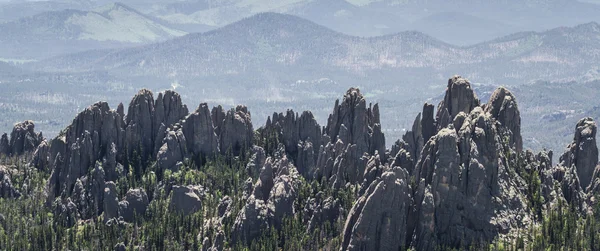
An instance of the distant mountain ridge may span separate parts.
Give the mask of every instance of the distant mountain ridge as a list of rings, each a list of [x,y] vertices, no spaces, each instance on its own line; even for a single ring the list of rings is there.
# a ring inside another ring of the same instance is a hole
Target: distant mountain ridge
[[[149,17],[123,4],[116,3],[94,11],[85,11],[69,9],[58,11],[46,12],[33,16],[6,23],[0,24],[0,46],[0,57],[27,58],[36,58],[36,59],[89,49],[117,47],[121,44],[140,44],[161,41],[186,34],[187,33],[163,25]],[[41,50],[35,47],[46,44],[48,48]]]
[[[553,80],[576,80],[600,63],[600,44],[600,24],[589,23],[573,27],[558,28],[542,32],[523,32],[467,47],[451,45],[419,32],[411,31],[371,38],[354,37],[338,33],[304,19],[289,15],[270,13],[262,13],[210,32],[192,34],[161,43],[126,49],[101,52],[87,52],[55,58],[33,65],[47,71],[113,71],[118,74],[138,76],[162,76],[175,74],[180,77],[235,75],[243,73],[257,73],[266,68],[300,71],[324,67],[336,71],[362,75],[374,72],[398,69],[426,69],[446,75],[455,72],[466,72],[472,75],[486,75],[492,82],[511,81],[529,82],[539,80],[541,75]],[[504,76],[498,73],[499,68],[516,76]]]

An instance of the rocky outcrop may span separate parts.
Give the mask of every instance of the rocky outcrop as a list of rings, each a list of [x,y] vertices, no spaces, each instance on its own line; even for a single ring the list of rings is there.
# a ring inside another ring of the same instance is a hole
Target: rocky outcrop
[[[39,144],[43,141],[43,137],[41,133],[35,133],[35,126],[33,122],[28,120],[20,123],[15,124],[11,133],[10,138],[4,133],[0,139],[0,154],[9,155],[13,155],[17,156],[29,152],[35,151]]]
[[[407,216],[412,204],[411,189],[408,183],[409,178],[408,171],[398,168],[391,172],[384,173],[378,181],[370,185],[366,193],[359,198],[351,210],[348,216],[344,227],[341,250],[404,250],[409,246],[407,230]]]
[[[172,191],[170,202],[169,206],[171,211],[182,214],[187,216],[196,212],[202,209],[201,192],[198,188],[190,186],[173,186]]]
[[[567,151],[561,156],[559,161],[561,166],[569,168],[575,168],[582,189],[586,189],[591,182],[594,172],[598,163],[598,150],[596,140],[597,124],[592,118],[584,118],[579,121],[576,126],[573,142],[567,146]]]
[[[220,150],[223,155],[230,151],[234,155],[236,156],[240,154],[242,150],[249,150],[253,143],[254,132],[251,119],[251,115],[246,106],[239,105],[234,109],[229,110],[222,122],[216,121],[220,132],[219,138],[220,146]]]
[[[0,166],[0,198],[16,198],[20,197],[21,194],[15,188],[12,183],[11,176],[8,169],[4,166]]]
[[[162,145],[162,139],[164,138],[166,129],[188,115],[188,108],[182,103],[180,95],[172,91],[167,91],[159,94],[156,100],[153,99],[153,93],[146,89],[142,89],[134,96],[129,105],[127,115],[125,119],[126,129],[126,134],[125,138],[127,153],[130,158],[135,158],[134,153],[140,157],[142,162],[144,162],[155,157],[155,153]]]
[[[210,111],[206,103],[201,103],[196,111],[188,116],[183,123],[183,130],[187,143],[187,148],[193,155],[206,158],[207,157],[214,157],[217,152],[218,154],[219,146],[218,136],[215,132],[215,128],[213,125],[213,121],[211,117]]]
[[[108,153],[116,153],[116,150],[123,149],[124,142],[123,138],[125,134],[123,119],[116,111],[110,109],[106,102],[98,102],[78,114],[71,125],[60,135],[51,141],[49,152],[48,161],[52,170],[52,174],[48,183],[49,189],[49,201],[52,201],[54,197],[64,193],[68,196],[71,194],[70,187],[76,180],[85,176],[97,161],[102,161],[104,156]],[[114,156],[115,161],[121,159],[119,156]]]
[[[172,166],[169,161],[179,161],[186,150],[176,149],[175,146],[186,146],[181,131],[173,130],[174,134],[167,135],[167,130],[187,115],[188,111],[186,106],[182,104],[180,96],[176,92],[168,91],[159,94],[157,100],[153,100],[153,93],[143,88],[132,100],[128,108],[128,115],[124,115],[124,106],[119,104],[117,110],[111,110],[106,102],[98,102],[80,112],[66,129],[48,144],[43,143],[37,148],[32,164],[40,168],[47,166],[53,171],[48,182],[48,204],[61,194],[68,197],[72,195],[73,184],[79,179],[84,183],[85,192],[89,193],[91,188],[88,175],[94,166],[100,163],[103,174],[102,180],[92,177],[97,184],[103,184],[106,181],[116,181],[131,166],[138,167],[157,157],[157,153],[163,145],[163,138],[167,138],[166,146],[175,149],[162,155],[159,164]],[[104,190],[95,185],[95,189]],[[90,214],[81,214],[85,217]]]
[[[36,134],[34,130],[35,126],[32,121],[25,121],[15,125],[11,134],[10,141],[11,154],[16,155],[20,155],[26,152],[33,152],[37,147],[43,138],[41,134]]]
[[[315,165],[310,167],[306,173],[307,177],[319,180],[326,178],[333,188],[340,188],[348,183],[359,184],[363,181],[366,165],[370,157],[379,153],[380,162],[387,162],[385,146],[385,138],[381,130],[378,104],[367,108],[365,99],[358,89],[352,88],[347,91],[342,102],[337,99],[332,113],[329,117],[327,125],[324,129],[324,134],[322,138],[323,143],[317,151]],[[316,149],[315,145],[304,144],[301,149]],[[305,153],[299,157],[300,162],[307,158]]]
[[[33,154],[33,158],[30,164],[40,170],[46,170],[50,169],[49,156],[49,154],[50,148],[46,140],[42,140],[38,146],[37,147]]]
[[[458,75],[456,75],[449,79],[444,100],[438,105],[436,119],[438,122],[438,130],[445,127],[458,113],[463,112],[468,114],[476,107],[480,105],[480,102],[475,93],[474,93],[468,80]]]
[[[179,161],[183,161],[187,153],[187,143],[186,138],[182,130],[178,128],[176,131],[169,129],[166,131],[166,135],[163,141],[163,145],[159,150],[157,154],[157,163],[160,170],[174,169]]]
[[[165,130],[168,126],[173,125],[178,122],[182,119],[186,117],[189,113],[187,106],[183,104],[181,98],[179,94],[175,92],[170,90],[165,91],[160,93],[159,94],[155,102],[155,115],[154,128],[157,129],[155,142],[157,142],[157,147],[161,147],[160,143],[164,137]]]
[[[134,96],[129,105],[127,115],[125,119],[126,129],[126,140],[125,140],[128,157],[133,159],[139,156],[142,160],[146,160],[150,158],[154,149],[154,144],[156,133],[159,128],[155,128],[155,121],[154,116],[155,111],[153,93],[146,89],[142,89]]]
[[[104,220],[105,222],[111,219],[116,218],[118,217],[119,213],[119,207],[118,196],[116,187],[115,183],[111,181],[112,182],[106,182],[105,185],[103,198],[103,202]]]
[[[367,108],[365,100],[359,89],[351,88],[346,93],[341,103],[337,99],[334,106],[333,113],[329,116],[327,125],[324,132],[330,137],[331,143],[335,143],[339,139],[346,144],[356,144],[357,153],[360,157],[365,153],[373,154],[376,150],[381,153],[385,152],[385,140],[380,128],[379,109],[377,104],[373,107],[370,106]],[[379,124],[379,131],[375,128]]]
[[[9,141],[8,137],[6,133],[4,133],[0,138],[0,154],[9,155],[10,155],[11,150]]]
[[[250,177],[257,177],[260,173],[261,169],[265,164],[266,159],[266,155],[265,150],[261,147],[257,146],[253,146],[250,159],[247,165],[246,166],[246,170]]]
[[[232,231],[232,240],[236,242],[239,241],[249,245],[252,241],[261,236],[262,232],[268,230],[271,226],[276,229],[280,229],[285,218],[296,214],[294,206],[294,202],[298,196],[299,182],[299,175],[295,167],[290,163],[285,155],[278,159],[269,158],[262,169],[259,179],[253,187],[253,191],[246,201],[245,205],[236,217],[234,223]]]
[[[287,153],[294,161],[300,173],[306,177],[311,173],[317,159],[318,146],[322,145],[322,136],[321,127],[315,119],[312,113],[308,111],[304,111],[300,116],[292,110],[288,110],[285,114],[281,113],[275,113],[267,119],[266,125],[258,130],[262,138],[269,138],[276,137],[285,147]]]
[[[218,105],[211,110],[211,117],[213,125],[214,125],[215,131],[217,135],[221,135],[223,124],[224,119],[225,121],[225,116],[226,114],[222,106]]]
[[[403,137],[403,141],[397,142],[390,153],[395,154],[390,163],[392,170],[369,159],[365,173],[363,186],[368,186],[356,202],[346,221],[342,250],[350,249],[363,250],[373,248],[394,250],[412,247],[418,250],[429,250],[440,246],[449,247],[462,247],[477,243],[487,243],[500,234],[507,234],[514,229],[525,227],[533,219],[533,211],[524,200],[526,183],[522,178],[510,171],[510,163],[516,163],[515,155],[505,155],[506,152],[518,152],[521,145],[519,114],[515,99],[509,91],[504,89],[497,90],[488,105],[481,106],[468,81],[457,76],[450,79],[444,100],[440,103],[435,122],[432,106],[426,104],[421,114],[416,118],[412,129]],[[542,157],[532,160],[540,166],[552,165],[550,161],[543,162]],[[510,140],[504,141],[503,136],[508,136]]]
[[[125,196],[123,200],[119,202],[119,215],[122,216],[124,221],[129,222],[133,222],[137,218],[144,217],[147,207],[148,209],[149,202],[148,197],[144,189],[130,189]]]
[[[523,144],[520,131],[521,123],[520,113],[517,104],[516,99],[512,93],[504,87],[500,87],[491,95],[490,99],[485,107],[485,111],[491,114],[493,118],[500,122],[501,127],[508,138],[510,146],[515,148],[517,152],[521,152],[523,149]]]

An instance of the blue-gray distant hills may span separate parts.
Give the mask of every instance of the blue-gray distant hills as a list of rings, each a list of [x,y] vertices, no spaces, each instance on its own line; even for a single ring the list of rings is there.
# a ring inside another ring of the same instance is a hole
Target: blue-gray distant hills
[[[588,81],[598,78],[598,66],[600,62],[600,25],[593,23],[557,28],[543,32],[523,32],[467,47],[451,45],[416,31],[403,32],[392,35],[369,38],[353,37],[333,31],[304,19],[289,15],[269,13],[262,13],[210,32],[192,34],[160,43],[125,49],[86,52],[57,57],[34,64],[35,68],[47,71],[107,71],[116,75],[161,77],[172,76],[182,79],[194,77],[235,76],[251,75],[257,77],[268,71],[301,77],[320,74],[330,78],[343,75],[374,76],[403,73],[414,78],[437,76],[441,77],[458,72],[486,83],[527,83],[539,80],[566,81]]]
[[[93,49],[124,47],[162,41],[187,34],[185,32],[166,26],[159,20],[143,14],[123,4],[116,3],[89,11],[69,9],[45,12],[39,14],[0,24],[0,58],[30,60],[40,59],[70,53]]]

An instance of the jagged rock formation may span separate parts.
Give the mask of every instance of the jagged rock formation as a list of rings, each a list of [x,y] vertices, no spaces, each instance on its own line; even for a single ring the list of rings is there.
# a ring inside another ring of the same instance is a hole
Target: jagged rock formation
[[[597,125],[592,118],[583,118],[577,124],[573,142],[567,147],[567,151],[560,157],[560,165],[564,167],[575,167],[581,186],[585,190],[591,182],[595,168],[598,164],[598,150],[596,140]]]
[[[329,136],[331,143],[335,143],[338,139],[347,144],[356,144],[357,154],[361,156],[365,153],[373,154],[376,151],[385,152],[385,139],[381,130],[379,114],[379,107],[377,103],[372,107],[367,108],[365,100],[359,89],[351,88],[346,93],[343,100],[340,105],[339,100],[336,100],[332,114],[329,116],[327,125],[324,132]]]
[[[20,197],[21,194],[14,187],[12,183],[11,176],[8,169],[4,166],[0,166],[0,198],[16,198]]]
[[[188,116],[183,124],[183,128],[186,139],[188,139],[187,144],[188,149],[193,155],[200,156],[211,157],[218,153],[219,145],[218,134],[215,133],[215,127],[213,124],[210,111],[206,103],[201,103],[196,111]]]
[[[276,136],[284,146],[287,153],[294,161],[299,171],[303,176],[308,177],[310,173],[314,171],[314,166],[317,159],[317,152],[318,148],[322,143],[322,136],[321,127],[315,119],[312,113],[308,111],[304,111],[300,116],[292,110],[288,110],[285,114],[281,113],[273,113],[272,117],[268,118],[265,126],[259,130],[263,138]]]
[[[509,139],[510,145],[515,148],[517,152],[521,152],[523,147],[522,137],[520,131],[521,124],[520,113],[517,104],[516,99],[512,93],[504,87],[500,87],[492,94],[489,102],[485,107],[485,111],[491,114],[493,118],[500,122],[503,127],[508,129],[505,133]]]
[[[244,207],[236,217],[232,231],[232,240],[248,244],[260,236],[262,232],[272,227],[276,229],[280,229],[286,216],[292,216],[296,214],[294,207],[294,201],[298,195],[299,179],[299,175],[295,167],[287,159],[284,154],[281,158],[277,159],[271,158],[267,159],[265,164],[261,170],[260,176],[253,188],[253,192],[248,198]]]
[[[596,139],[597,126],[595,121],[591,118],[583,118],[576,124],[573,142],[567,146],[566,152],[561,155],[558,166],[553,169],[552,175],[561,188],[564,199],[570,204],[576,206],[577,209],[583,212],[588,210],[597,203],[595,196],[599,193],[600,181],[598,178],[598,149]]]
[[[449,80],[444,100],[439,104],[436,120],[432,119],[432,106],[426,104],[414,123],[413,127],[393,149],[395,156],[391,165],[394,171],[371,164],[364,177],[368,181],[379,172],[384,172],[376,181],[366,183],[369,187],[359,199],[346,221],[342,250],[351,249],[362,250],[378,247],[384,249],[397,249],[413,247],[419,250],[427,250],[438,246],[453,247],[467,246],[472,243],[487,242],[499,234],[507,234],[512,229],[525,227],[532,219],[531,209],[519,197],[524,198],[522,187],[526,187],[524,180],[509,173],[511,158],[504,152],[517,152],[520,147],[520,119],[515,119],[519,114],[514,98],[507,90],[498,89],[487,104],[481,106],[468,81],[457,75]],[[500,136],[511,135],[511,140],[506,145]],[[415,181],[414,185],[406,184],[411,178]]]
[[[110,109],[106,102],[98,102],[78,114],[71,125],[57,137],[51,141],[51,145],[48,158],[52,171],[51,177],[48,183],[49,202],[53,201],[55,197],[63,193],[68,196],[71,194],[70,187],[78,179],[86,175],[89,169],[98,161],[102,161],[104,156],[113,150],[113,146],[120,150],[124,150],[124,138],[125,132],[123,118],[115,111]],[[122,155],[120,159],[125,158]]]
[[[46,170],[50,168],[49,158],[49,154],[50,148],[47,141],[46,140],[42,140],[38,146],[33,154],[33,158],[30,164],[42,170]]]
[[[254,132],[251,120],[251,116],[246,106],[239,105],[234,109],[229,110],[222,121],[215,121],[215,127],[219,128],[219,140],[221,153],[224,154],[230,151],[234,155],[239,155],[243,149],[248,149],[251,147],[253,140]],[[220,116],[215,116],[216,120]]]
[[[309,111],[299,115],[293,111],[274,113],[255,135],[249,110],[242,105],[226,112],[219,106],[211,109],[203,102],[191,115],[177,93],[167,91],[154,100],[151,91],[142,90],[133,98],[126,116],[122,104],[112,111],[105,102],[99,102],[83,110],[60,135],[48,142],[35,134],[27,122],[17,127],[11,137],[5,136],[0,139],[0,150],[13,151],[15,143],[23,151],[35,151],[31,164],[42,170],[53,170],[47,185],[48,202],[60,224],[68,226],[101,216],[106,224],[134,222],[135,216],[144,217],[153,199],[167,200],[169,212],[186,215],[213,212],[204,219],[205,231],[197,236],[203,250],[216,250],[250,244],[270,231],[283,229],[285,219],[301,219],[308,235],[336,222],[345,222],[344,228],[334,228],[341,241],[341,250],[432,250],[440,247],[460,249],[515,235],[539,222],[543,210],[552,210],[559,201],[576,207],[579,213],[587,213],[596,202],[595,196],[600,189],[600,172],[596,142],[596,123],[586,117],[577,124],[574,140],[556,166],[552,165],[552,153],[523,151],[519,111],[515,96],[504,87],[497,89],[486,104],[482,104],[466,79],[456,75],[448,81],[448,88],[436,111],[434,105],[425,104],[408,132],[387,151],[381,129],[378,104],[370,106],[357,88],[349,89],[342,101],[337,101],[325,127],[321,127]],[[212,158],[234,164],[247,160],[245,181],[232,185],[243,193],[239,198],[212,196],[210,188],[201,184],[187,185],[188,178],[204,180],[203,163]],[[121,198],[115,182],[122,182],[123,175],[139,175],[137,167],[150,168],[141,179],[158,179],[151,197],[141,188],[131,189]],[[18,197],[7,169],[0,167],[0,196]],[[166,169],[186,175],[186,186],[177,183],[182,176],[170,180],[163,177]],[[221,199],[216,209],[203,210],[203,199]],[[359,197],[354,203],[345,196]],[[147,166],[154,159],[157,166]]]
[[[403,169],[397,168],[392,171],[385,172],[377,181],[371,184],[364,195],[359,198],[348,215],[343,232],[342,246],[342,250],[402,250],[408,248],[407,236],[407,218],[412,202],[410,186],[407,182],[409,181],[409,176],[407,171]]]
[[[456,75],[449,79],[444,100],[438,105],[436,118],[438,130],[444,128],[452,121],[454,117],[461,112],[468,114],[476,107],[480,105],[480,102],[475,93],[474,93],[468,80]]]
[[[167,134],[167,129],[187,115],[188,111],[186,106],[182,104],[180,96],[176,93],[171,91],[161,92],[155,102],[152,92],[144,89],[134,96],[129,106],[127,117],[124,113],[124,106],[119,104],[117,110],[111,110],[106,102],[99,102],[87,108],[76,116],[71,125],[49,143],[42,142],[35,152],[32,164],[40,169],[45,168],[51,169],[52,173],[47,185],[48,197],[47,201],[50,205],[59,194],[70,198],[74,194],[79,197],[73,199],[74,204],[79,204],[78,209],[87,212],[77,212],[84,218],[102,213],[106,208],[101,196],[97,196],[93,199],[95,206],[86,208],[79,201],[86,199],[84,195],[90,193],[103,195],[105,181],[115,181],[131,166],[139,166],[143,165],[156,157],[160,147],[156,147],[166,138],[172,148],[182,134]],[[141,209],[137,199],[132,201],[124,200],[121,207],[126,220],[132,218],[133,210]],[[102,175],[88,176],[89,171],[95,167],[101,169]],[[161,156],[159,162],[166,161],[167,157]],[[80,185],[74,186],[79,179]],[[74,188],[80,189],[75,192]]]
[[[43,141],[43,137],[41,133],[35,133],[35,126],[33,122],[28,120],[20,123],[15,124],[11,133],[10,140],[6,133],[2,135],[0,139],[0,154],[9,155],[21,155],[27,152],[31,152],[35,151],[39,144]]]

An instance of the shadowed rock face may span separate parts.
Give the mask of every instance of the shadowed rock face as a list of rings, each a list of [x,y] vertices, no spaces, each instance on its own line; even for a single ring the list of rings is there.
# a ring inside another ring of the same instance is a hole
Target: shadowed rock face
[[[576,126],[573,142],[567,146],[567,150],[560,158],[560,166],[567,168],[572,168],[576,170],[577,177],[581,186],[581,190],[586,189],[591,183],[596,167],[598,164],[598,150],[596,140],[597,124],[592,118],[584,118],[579,121]]]
[[[129,105],[127,115],[125,120],[126,126],[126,145],[128,154],[131,158],[134,154],[134,150],[142,159],[148,159],[154,149],[154,142],[156,133],[159,128],[155,128],[155,122],[154,118],[155,114],[154,100],[152,92],[146,89],[142,89],[134,96]]]
[[[216,127],[218,127],[220,132],[219,139],[221,153],[224,154],[230,151],[234,155],[239,155],[243,149],[248,149],[251,147],[254,133],[250,113],[245,106],[240,105],[233,109],[229,110],[222,121],[216,121]],[[219,116],[217,112],[214,119],[218,119]]]
[[[39,144],[43,141],[43,137],[41,133],[35,133],[35,126],[33,122],[29,120],[23,122],[15,124],[12,131],[9,139],[8,134],[3,134],[0,139],[0,154],[17,156],[29,152],[35,151]]]
[[[343,241],[341,250],[401,250],[406,248],[409,244],[406,239],[407,237],[407,218],[409,210],[412,205],[411,190],[408,181],[409,176],[405,169],[396,169],[396,170],[382,174],[380,178],[375,182],[371,184],[365,194],[359,198],[351,210],[347,218],[343,232]]]
[[[259,129],[261,136],[266,137],[274,135],[284,144],[286,153],[294,160],[299,172],[304,176],[309,177],[314,170],[314,166],[317,159],[318,147],[323,143],[321,131],[321,126],[319,125],[310,111],[303,112],[300,116],[292,110],[288,110],[285,114],[281,113],[273,113],[272,118],[269,117],[265,126]]]
[[[0,198],[16,198],[20,197],[20,193],[15,188],[12,183],[11,176],[8,169],[4,166],[0,166]]]
[[[325,132],[329,137],[333,144],[339,139],[346,144],[355,144],[357,148],[357,153],[362,156],[363,153],[373,154],[375,150],[381,152],[385,152],[385,139],[380,129],[379,109],[377,104],[373,107],[367,108],[366,101],[364,97],[357,88],[351,88],[346,93],[341,103],[337,99],[334,107],[333,112],[329,117]],[[379,125],[379,129],[375,129],[376,125]]]
[[[517,104],[516,99],[512,93],[504,87],[500,87],[492,94],[485,108],[486,112],[491,114],[494,119],[501,123],[502,127],[508,129],[506,132],[508,138],[511,146],[514,147],[519,152],[523,150],[523,144],[520,131],[521,123],[520,113]]]
[[[207,156],[211,157],[218,153],[219,147],[218,136],[215,132],[215,129],[213,125],[213,121],[211,118],[211,114],[207,104],[205,103],[201,103],[195,112],[186,117],[183,123],[183,130],[187,143],[187,148],[195,155]]]

